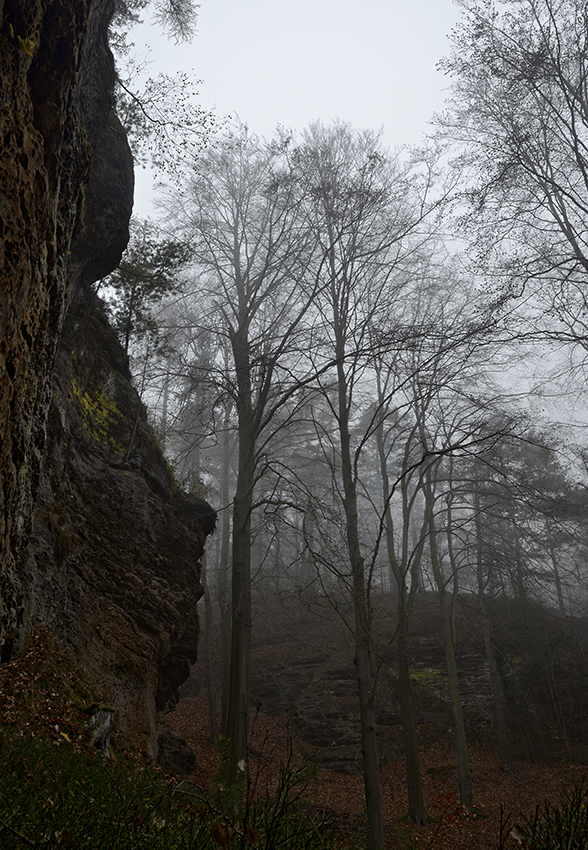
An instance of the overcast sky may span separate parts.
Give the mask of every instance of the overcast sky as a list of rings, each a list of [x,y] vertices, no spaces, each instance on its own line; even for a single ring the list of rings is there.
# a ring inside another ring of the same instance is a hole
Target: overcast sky
[[[435,67],[449,49],[447,35],[460,14],[451,0],[261,0],[200,0],[197,34],[190,45],[177,45],[159,34],[159,28],[146,23],[131,35],[139,53],[145,53],[145,44],[151,48],[151,75],[160,70],[170,73],[177,69],[190,70],[203,81],[199,87],[201,104],[223,115],[237,116],[256,133],[270,137],[277,124],[299,130],[317,117],[326,122],[338,117],[360,128],[383,129],[386,145],[418,144],[434,111],[442,108],[448,81]],[[141,216],[149,213],[150,180],[145,172],[138,175],[135,213]]]

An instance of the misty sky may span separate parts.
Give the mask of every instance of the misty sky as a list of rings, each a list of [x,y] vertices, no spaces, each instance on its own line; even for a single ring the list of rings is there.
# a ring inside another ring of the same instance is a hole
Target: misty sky
[[[447,35],[460,14],[451,0],[296,0],[201,0],[196,37],[190,45],[177,45],[159,34],[159,28],[146,23],[131,35],[139,53],[145,53],[145,45],[150,45],[153,62],[150,73],[192,70],[203,82],[199,87],[201,104],[221,115],[238,116],[254,132],[269,137],[277,124],[299,130],[317,117],[326,122],[338,117],[360,128],[383,129],[386,145],[418,144],[434,111],[442,108],[448,80],[436,68],[436,63],[449,49]],[[135,215],[146,215],[151,181],[145,172],[138,175]]]

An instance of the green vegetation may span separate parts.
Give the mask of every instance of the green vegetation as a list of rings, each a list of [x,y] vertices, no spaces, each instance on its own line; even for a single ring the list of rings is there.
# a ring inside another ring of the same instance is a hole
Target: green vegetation
[[[6,848],[44,847],[83,848],[124,847],[149,848],[206,846],[194,844],[195,832],[191,827],[188,810],[175,811],[172,791],[148,770],[136,770],[132,773],[119,764],[109,762],[98,754],[75,752],[65,741],[59,745],[43,739],[23,739],[11,744],[2,743],[0,775],[0,843]],[[171,829],[175,833],[173,844],[169,839]]]
[[[93,751],[78,752],[65,739],[60,742],[30,737],[5,739],[0,740],[0,845],[6,850],[30,848],[69,848],[77,850],[102,850],[106,847],[158,850],[172,850],[218,848],[291,848],[297,850],[321,850],[335,846],[334,829],[322,820],[316,821],[297,807],[304,786],[301,772],[290,768],[282,770],[276,791],[260,802],[255,801],[250,787],[238,814],[229,815],[212,803],[198,786],[177,780],[129,754],[118,760],[110,760]]]
[[[26,650],[12,662],[0,666],[0,847],[4,850],[60,848],[67,850],[141,849],[210,850],[220,847],[242,850],[253,847],[270,850],[332,850],[336,840],[334,828],[302,802],[311,774],[287,762],[270,791],[249,776],[233,789],[225,787],[222,769],[213,795],[208,795],[198,786],[153,767],[148,756],[126,749],[122,734],[118,732],[113,743],[114,758],[105,757],[93,747],[87,723],[99,703],[89,683],[48,633],[37,627],[31,632]]]
[[[570,792],[558,807],[545,803],[542,808],[537,807],[533,818],[524,818],[523,825],[511,825],[510,817],[502,818],[500,837],[500,848],[505,847],[508,834],[529,850],[583,850],[586,846],[586,838],[588,834],[588,787],[584,781]]]
[[[154,311],[164,298],[178,292],[181,278],[180,274],[191,258],[191,247],[173,240],[161,240],[157,231],[149,221],[134,223],[131,233],[131,239],[123,259],[115,271],[104,280],[116,296],[108,300],[111,323],[128,355],[132,346],[145,345],[161,354],[166,353],[166,335]]]

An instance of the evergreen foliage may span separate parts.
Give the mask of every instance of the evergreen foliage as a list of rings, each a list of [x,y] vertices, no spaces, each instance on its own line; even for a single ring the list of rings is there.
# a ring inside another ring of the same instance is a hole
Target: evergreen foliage
[[[111,322],[127,354],[132,342],[147,343],[161,353],[165,345],[165,336],[154,312],[154,308],[165,296],[177,293],[181,285],[179,274],[191,257],[190,247],[184,243],[170,239],[160,239],[156,230],[148,221],[136,225],[128,248],[120,265],[104,282],[115,294],[109,301]]]

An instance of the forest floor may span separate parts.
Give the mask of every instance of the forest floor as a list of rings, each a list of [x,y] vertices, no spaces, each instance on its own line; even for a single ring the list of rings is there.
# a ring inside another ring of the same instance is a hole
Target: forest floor
[[[407,809],[405,767],[403,758],[382,767],[380,774],[388,848],[410,847],[410,831],[419,850],[494,850],[499,847],[501,806],[513,822],[522,821],[523,816],[531,817],[544,802],[557,803],[583,778],[587,768],[560,763],[516,763],[514,773],[501,772],[496,748],[481,741],[470,744],[470,756],[476,815],[472,816],[460,808],[455,752],[449,739],[426,747],[421,754],[424,798],[429,814],[434,820],[429,828],[408,826],[403,819]],[[259,711],[255,718],[251,742],[252,761],[250,772],[260,795],[276,786],[281,765],[286,765],[291,751],[294,764],[300,765],[310,749],[292,734],[287,716],[271,717]],[[322,812],[349,834],[361,834],[363,803],[362,774],[350,775],[319,768],[304,794],[305,804],[315,812]],[[174,711],[168,715],[169,726],[184,737],[196,754],[197,762],[194,773],[189,778],[208,792],[220,768],[220,756],[211,743],[207,696],[203,690],[198,696],[182,699]],[[517,843],[509,836],[504,847],[517,847]]]

